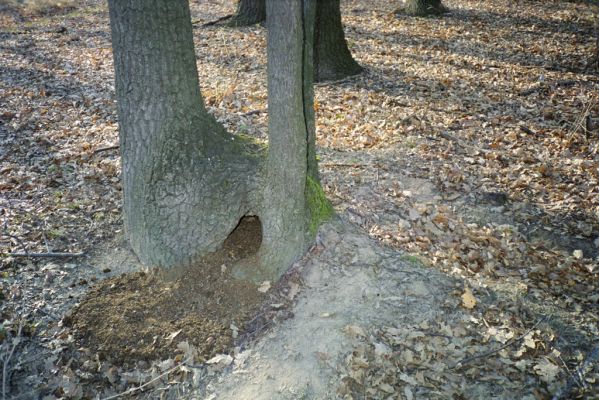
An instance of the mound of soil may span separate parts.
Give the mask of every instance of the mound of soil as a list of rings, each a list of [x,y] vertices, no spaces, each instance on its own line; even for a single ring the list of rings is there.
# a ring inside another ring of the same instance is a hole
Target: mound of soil
[[[208,255],[192,268],[177,272],[177,278],[166,279],[155,273],[135,272],[104,280],[96,285],[65,321],[72,327],[78,344],[99,355],[101,359],[120,365],[133,364],[138,361],[150,361],[176,357],[178,344],[185,341],[197,349],[199,361],[204,361],[219,353],[228,353],[232,348],[238,330],[243,330],[245,322],[255,314],[265,297],[254,283],[235,279],[229,273],[229,265],[256,252],[261,244],[261,226],[258,218],[246,217],[227,239],[221,249]]]

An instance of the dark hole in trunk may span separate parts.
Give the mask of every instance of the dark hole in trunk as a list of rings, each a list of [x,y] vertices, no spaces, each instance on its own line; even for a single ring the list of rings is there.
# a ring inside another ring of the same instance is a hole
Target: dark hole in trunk
[[[223,247],[232,259],[237,260],[245,258],[258,252],[262,241],[262,227],[259,217],[251,215],[242,217],[237,225],[224,242]]]

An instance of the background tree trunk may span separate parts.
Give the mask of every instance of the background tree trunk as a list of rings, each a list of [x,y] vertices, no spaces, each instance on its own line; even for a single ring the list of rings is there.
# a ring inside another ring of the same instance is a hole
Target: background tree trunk
[[[407,0],[405,8],[405,12],[410,15],[419,16],[435,15],[439,15],[445,13],[447,9],[443,4],[442,6],[441,0]]]
[[[260,185],[260,157],[253,157],[247,147],[231,136],[207,113],[200,94],[188,0],[157,0],[140,2],[135,0],[109,0],[118,107],[122,164],[124,225],[130,244],[142,262],[150,267],[171,267],[188,266],[207,251],[215,250],[233,229],[243,215],[254,212],[252,206],[257,201],[251,196]]]
[[[360,73],[364,70],[353,58],[348,48],[345,38],[341,19],[340,0],[316,0],[315,32],[314,45],[314,80],[318,82],[339,79]],[[229,26],[246,26],[263,22],[265,18],[265,0],[239,0],[237,11],[230,22]]]
[[[340,0],[318,0],[316,10],[315,34],[314,57],[315,80],[318,82],[339,79],[360,73],[363,69],[352,57],[347,45],[345,38],[341,19]]]
[[[230,19],[229,25],[234,27],[243,26],[250,26],[255,24],[264,22],[266,18],[266,9],[265,0],[239,0],[235,15]]]

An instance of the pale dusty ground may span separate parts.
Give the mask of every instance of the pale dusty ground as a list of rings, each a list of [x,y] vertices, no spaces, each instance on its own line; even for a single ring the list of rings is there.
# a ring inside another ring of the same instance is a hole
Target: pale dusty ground
[[[452,280],[431,269],[406,262],[398,252],[381,248],[363,233],[346,224],[336,222],[326,226],[321,230],[319,253],[309,260],[304,268],[305,289],[294,311],[295,317],[276,327],[255,345],[240,355],[237,359],[246,361],[234,366],[232,371],[209,385],[208,399],[332,399],[340,397],[337,392],[345,368],[345,359],[354,347],[361,342],[368,341],[373,329],[383,326],[418,326],[420,323],[463,318],[459,310],[450,311],[456,304],[447,296],[453,285]]]

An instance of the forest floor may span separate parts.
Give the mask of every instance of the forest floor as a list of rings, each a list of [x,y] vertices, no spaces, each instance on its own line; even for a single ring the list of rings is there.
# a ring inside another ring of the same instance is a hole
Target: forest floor
[[[113,396],[149,398],[354,399],[599,398],[599,55],[597,31],[599,7],[591,2],[485,0],[447,0],[450,13],[438,18],[412,18],[395,12],[398,2],[387,0],[347,0],[342,7],[346,35],[352,54],[365,69],[361,75],[316,86],[317,136],[322,182],[340,217],[324,226],[313,249],[277,284],[248,285],[227,282],[227,264],[244,253],[259,233],[250,224],[207,264],[203,279],[180,279],[162,287],[142,272],[122,241],[120,163],[108,16],[104,1],[20,3],[0,0],[0,201],[1,300],[0,352],[3,398],[106,398]],[[221,24],[201,26],[235,11],[233,0],[191,1],[201,88],[207,107],[232,132],[267,139],[265,28],[259,26],[231,29]],[[10,256],[6,253],[46,253],[51,252],[85,253],[77,258],[41,258]],[[162,310],[154,315],[138,316],[148,310]],[[190,292],[206,301],[193,303]]]

